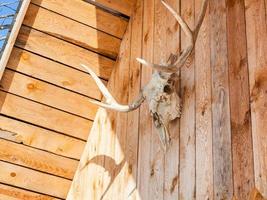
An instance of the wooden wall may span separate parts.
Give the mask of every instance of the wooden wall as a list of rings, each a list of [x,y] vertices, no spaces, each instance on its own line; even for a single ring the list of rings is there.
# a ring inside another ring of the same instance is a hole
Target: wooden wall
[[[81,0],[32,0],[24,20],[0,85],[0,200],[17,199],[21,200],[42,199],[65,199],[82,153],[96,113],[98,108],[87,100],[92,99],[101,100],[101,95],[91,77],[80,68],[81,63],[91,66],[101,79],[106,83],[109,78],[117,57],[122,38],[127,28],[128,18],[133,1],[122,2],[102,0],[97,6]],[[102,8],[101,4],[108,6],[108,2],[112,2],[116,15]],[[117,13],[124,13],[123,18]]]
[[[165,155],[160,146],[158,135],[151,122],[151,118],[146,103],[139,110],[125,114],[99,109],[85,149],[68,196],[68,200],[93,199],[114,199],[118,200],[135,199],[149,200],[178,199],[185,200],[200,199],[234,199],[243,200],[267,198],[267,63],[267,19],[266,0],[211,0],[208,11],[197,41],[195,52],[190,61],[190,65],[180,70],[180,88],[177,92],[181,95],[184,106],[181,119],[174,121],[171,125],[171,146]],[[132,102],[142,88],[151,77],[152,69],[137,64],[135,57],[142,57],[150,61],[157,62],[166,61],[171,53],[175,53],[185,46],[186,42],[184,34],[179,32],[178,24],[162,5],[159,0],[137,0],[137,6],[129,24],[127,33],[124,37],[120,51],[118,60],[109,82],[109,87],[116,99],[123,103]],[[192,28],[194,25],[202,0],[167,0],[179,12]]]

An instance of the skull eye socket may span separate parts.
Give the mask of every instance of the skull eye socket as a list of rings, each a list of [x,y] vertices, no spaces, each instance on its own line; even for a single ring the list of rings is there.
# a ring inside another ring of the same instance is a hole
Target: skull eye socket
[[[168,94],[170,94],[172,91],[172,87],[171,89],[170,85],[165,85],[163,91]]]

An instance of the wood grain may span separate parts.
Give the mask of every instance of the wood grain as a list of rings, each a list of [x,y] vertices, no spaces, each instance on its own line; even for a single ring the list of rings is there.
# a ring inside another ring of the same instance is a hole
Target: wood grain
[[[97,111],[97,106],[89,102],[89,98],[80,95],[63,89],[36,79],[31,78],[22,74],[7,69],[4,74],[1,83],[2,89],[7,92],[18,95],[25,98],[62,110],[77,115],[81,116],[88,119],[93,120]]]
[[[211,44],[210,37],[210,24],[209,7],[204,20],[196,43],[195,58],[195,81],[196,89],[195,93],[196,97],[196,137],[196,199],[213,199],[213,164],[212,133],[212,97],[211,90],[212,86],[211,79],[211,68],[210,61],[211,57],[210,42]],[[195,19],[199,14],[200,7],[202,2],[198,0],[195,3]]]
[[[227,15],[228,47],[229,77],[231,117],[232,141],[232,148],[233,166],[234,196],[238,199],[249,199],[250,192],[254,186],[254,175],[252,138],[251,131],[251,120],[249,100],[249,79],[247,55],[246,37],[245,10],[244,1],[238,1],[234,2],[229,0],[227,3]]]
[[[97,113],[95,119],[94,124],[88,137],[88,141],[82,155],[80,163],[67,198],[68,200],[77,199],[100,199],[101,197],[104,199],[113,199],[115,194],[117,199],[118,198],[124,195],[126,186],[118,183],[124,183],[125,172],[129,170],[126,166],[126,161],[123,146],[127,145],[126,136],[127,114],[123,113],[117,113],[100,108]],[[128,102],[128,92],[129,68],[131,37],[131,26],[129,26],[124,37],[117,62],[112,73],[108,86],[110,91],[119,102],[126,103]],[[95,186],[88,189],[88,185],[93,185]],[[120,93],[123,88],[124,93]],[[115,193],[115,191],[119,192],[121,193]]]
[[[139,139],[138,162],[138,168],[137,187],[137,191],[139,194],[139,199],[149,199],[150,194],[149,193],[151,169],[150,154],[152,143],[151,145],[152,133],[152,121],[147,102],[146,102],[141,105],[140,109],[139,128]],[[143,30],[142,41],[142,57],[149,62],[153,62],[153,58],[154,34],[154,0],[144,0]],[[148,82],[151,78],[152,74],[152,68],[142,66],[141,71],[141,87],[143,88]]]
[[[118,53],[121,40],[115,37],[75,21],[43,8],[35,5],[34,4],[30,4],[29,8],[23,22],[23,24],[43,32],[61,39],[75,44],[115,59]]]
[[[57,198],[45,195],[32,192],[14,187],[5,185],[4,184],[0,184],[0,199],[7,200],[60,200]]]
[[[67,193],[71,183],[71,181],[58,177],[39,172],[29,169],[15,165],[14,165],[0,161],[0,182],[3,184],[7,184],[13,186],[14,186],[35,192],[37,192],[55,197],[62,198],[62,199],[66,198]]]
[[[129,158],[126,152],[127,145],[131,142],[127,140],[127,133],[128,113],[123,113],[116,112],[113,114],[109,114],[109,119],[111,119],[113,123],[113,128],[110,133],[115,132],[107,137],[105,143],[110,147],[104,149],[105,153],[109,157],[105,157],[104,162],[105,168],[110,170],[110,180],[105,178],[105,182],[109,184],[100,191],[105,199],[111,199],[115,196],[119,199],[123,199],[127,198],[132,191],[131,184],[132,176],[127,174],[131,173],[130,165],[128,163]],[[130,20],[129,24],[122,43],[119,58],[113,72],[108,85],[113,95],[117,97],[119,102],[126,104],[128,103],[129,95],[130,66],[131,54],[132,20]],[[115,163],[115,170],[111,170],[114,166]],[[112,158],[113,162],[109,159]],[[119,82],[116,80],[122,80]],[[121,91],[125,91],[122,94]]]
[[[14,47],[7,65],[7,68],[17,71],[30,76],[53,84],[72,91],[100,100],[102,96],[91,76],[85,73],[53,61],[45,58],[24,50]],[[106,81],[102,81],[105,83],[106,85]]]
[[[59,155],[76,159],[80,159],[83,149],[85,145],[85,142],[71,137],[66,136],[44,129],[25,123],[12,119],[0,115],[0,138],[2,138],[10,141],[29,146],[46,151]]]
[[[80,67],[80,63],[90,66],[94,72],[102,78],[108,79],[110,77],[111,71],[113,67],[115,62],[112,60],[95,53],[62,40],[53,37],[44,33],[29,28],[24,26],[22,26],[15,45],[53,60],[75,68],[81,70],[86,71]]]
[[[78,161],[51,154],[51,153],[46,152],[28,147],[24,145],[19,144],[0,139],[0,160],[32,169],[55,175],[65,178],[72,179],[78,165]]]
[[[264,25],[266,18],[265,1],[246,0],[245,7],[242,1],[211,1],[195,47],[195,53],[190,59],[189,65],[181,70],[181,83],[183,102],[183,110],[179,129],[179,120],[174,122],[171,126],[171,135],[172,141],[169,151],[164,154],[161,149],[157,133],[152,124],[146,102],[141,106],[138,125],[135,120],[135,112],[127,115],[111,112],[100,109],[95,122],[80,166],[86,166],[77,172],[78,177],[72,187],[71,196],[88,197],[92,199],[100,197],[105,192],[105,199],[165,199],[264,199],[264,193],[266,186],[266,141],[265,132],[266,116],[266,83],[265,69],[266,63],[266,30]],[[184,35],[174,35],[179,26],[159,1],[145,0],[143,4],[144,8],[141,22],[134,14],[129,26],[134,28],[136,23],[143,29],[142,38],[142,47],[136,48],[140,39],[135,39],[140,30],[132,29],[123,40],[124,44],[121,50],[125,50],[125,43],[127,43],[127,51],[119,56],[118,63],[125,63],[124,67],[119,64],[114,70],[108,85],[115,97],[125,103],[136,95],[139,82],[135,79],[140,77],[141,87],[151,79],[152,69],[141,66],[140,74],[127,64],[129,59],[133,62],[133,57],[141,54],[143,58],[157,63],[166,61],[170,53],[175,53],[179,50],[179,46],[184,47],[187,43]],[[201,0],[192,0],[178,2],[170,1],[169,3],[178,10],[180,2],[183,17],[192,29],[200,10]],[[136,144],[136,133],[139,133],[138,144],[138,154],[137,179],[134,170],[129,164],[135,159],[134,146],[131,151],[127,145]],[[129,37],[132,43],[133,47],[129,47]],[[253,186],[257,192],[250,192]],[[141,8],[137,4],[136,13]],[[126,83],[129,80],[129,90]],[[251,123],[250,120],[250,106],[251,108]],[[138,188],[133,188],[135,183]],[[92,186],[88,191],[88,185]],[[253,150],[251,144],[253,140]]]
[[[226,11],[226,6],[224,1],[210,1],[211,25],[211,57],[212,79],[212,100],[213,136],[213,164],[214,172],[213,170],[214,182],[214,199],[231,199],[233,195],[232,153],[231,148],[231,130],[230,117],[229,94],[228,71],[227,44]]]
[[[180,121],[180,150],[179,154],[180,158],[180,178],[179,199],[194,199],[194,194],[196,190],[196,180],[195,169],[196,165],[195,161],[196,159],[195,144],[196,140],[195,123],[195,81],[195,68],[194,61],[192,61],[190,66],[181,68],[181,92],[183,108],[182,115]],[[194,27],[194,0],[187,1],[181,1],[181,14],[182,16],[190,27]],[[181,50],[187,46],[188,42],[186,37],[182,31],[181,38]]]
[[[267,45],[266,41],[267,35],[266,23],[267,23],[265,6],[265,2],[262,0],[257,1],[245,0],[246,12],[246,26],[250,28],[246,29],[248,53],[249,76],[250,86],[250,94],[251,112],[252,126],[253,148],[254,161],[255,185],[258,190],[263,196],[263,197],[267,198],[267,144],[267,137],[266,133],[267,129],[267,111],[266,107],[267,103],[267,96],[266,92],[267,88],[267,60],[266,56],[267,52]]]
[[[128,16],[131,16],[132,12],[134,13],[134,6],[136,2],[136,0],[123,0],[125,1],[117,0],[97,0],[93,1],[99,4],[103,6],[118,12]],[[89,1],[90,3],[90,0]]]
[[[0,113],[18,119],[29,122],[36,125],[48,128],[52,130],[56,131],[78,138],[86,140],[88,135],[91,128],[92,122],[76,116],[55,109],[32,101],[27,100],[23,98],[1,91],[0,92],[1,105],[0,108]]]
[[[60,14],[66,17],[70,18],[79,22],[87,25],[115,36],[121,38],[122,38],[126,30],[128,23],[126,19],[113,15],[91,4],[81,0],[52,0],[54,1],[48,0],[32,0],[31,2],[42,7]]]
[[[125,80],[125,84],[128,85],[128,103],[134,102],[137,97],[141,91],[140,88],[141,84],[141,68],[140,64],[135,59],[142,56],[142,48],[143,20],[144,4],[142,0],[136,0],[136,4],[135,11],[131,18],[132,22],[131,31],[132,31],[131,36],[130,59],[129,75],[128,80]],[[140,110],[138,109],[134,111],[127,114],[127,122],[125,125],[125,129],[127,130],[124,145],[125,149],[124,153],[127,161],[126,170],[124,177],[125,193],[122,199],[126,199],[137,187],[138,159],[138,146],[139,130]],[[122,129],[122,134],[125,134],[125,130]],[[117,124],[120,125],[120,123]]]
[[[169,128],[170,132],[171,145],[165,154],[164,169],[164,199],[179,199],[179,158],[180,160],[179,153],[180,147],[179,143],[180,129],[180,120],[176,119],[171,123]],[[180,28],[177,21],[168,10],[165,20],[165,29],[166,33],[165,44],[166,45],[165,49],[166,55],[165,59],[168,60],[171,55],[177,55],[180,51],[180,43],[181,45],[180,36]],[[169,0],[168,2],[173,9],[178,13],[180,13],[180,5],[181,1],[173,0]],[[180,81],[177,85],[177,89],[176,93],[180,96]],[[180,76],[180,71],[178,73]]]
[[[150,178],[149,183],[150,187],[148,188],[149,194],[149,199],[160,200],[164,198],[164,160],[165,162],[164,155],[164,151],[160,139],[159,134],[153,123],[152,125],[152,136],[150,142],[151,142],[150,161]],[[166,33],[165,29],[166,25],[166,21],[162,16],[166,15],[167,11],[160,1],[155,1],[154,8],[154,41],[153,62],[156,63],[164,62],[167,56],[165,51],[166,51],[165,41]]]

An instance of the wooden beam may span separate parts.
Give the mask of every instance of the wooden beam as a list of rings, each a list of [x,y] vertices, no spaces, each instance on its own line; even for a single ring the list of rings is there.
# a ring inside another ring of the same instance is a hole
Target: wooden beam
[[[115,37],[105,33],[97,30],[89,26],[85,25],[43,8],[35,5],[31,3],[24,19],[23,24],[43,32],[61,39],[75,44],[115,59],[117,56],[119,49],[121,40]]]
[[[65,199],[69,188],[71,184],[71,181],[66,179],[47,174],[15,165],[0,161],[0,183],[9,185],[32,191],[32,192],[36,192],[56,197],[63,199]]]
[[[112,60],[90,51],[67,42],[51,36],[36,30],[34,30],[24,26],[22,26],[16,42],[16,46],[20,47],[35,53],[56,61],[83,71],[86,71],[80,67],[80,63],[90,66],[100,78],[109,79],[112,70],[115,62]]]
[[[55,12],[64,16],[70,18],[79,22],[87,25],[99,30],[103,31],[119,38],[122,38],[126,30],[128,23],[126,19],[114,15],[101,9],[96,6],[81,0],[59,0],[55,1],[45,0],[33,0],[30,2],[42,7]]]
[[[78,161],[49,153],[19,144],[12,142],[6,140],[0,139],[0,160],[4,161],[29,168],[58,176],[69,179],[72,179],[78,165]]]
[[[78,117],[67,113],[26,99],[1,91],[0,92],[0,113],[21,120],[43,127],[81,139],[86,140],[92,125],[91,121]]]

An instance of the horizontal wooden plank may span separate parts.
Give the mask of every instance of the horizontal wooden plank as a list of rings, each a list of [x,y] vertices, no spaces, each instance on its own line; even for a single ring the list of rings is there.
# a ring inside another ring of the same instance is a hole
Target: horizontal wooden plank
[[[0,184],[0,199],[3,200],[58,200],[60,199],[49,196],[36,193],[25,190],[10,186],[2,184]]]
[[[66,198],[68,190],[69,190],[71,183],[71,181],[66,179],[47,174],[29,169],[19,166],[7,163],[0,161],[0,182],[4,184],[8,184],[14,186],[29,190],[36,192],[38,192],[60,198]]]
[[[40,149],[60,155],[72,158],[79,159],[84,148],[86,142],[71,137],[65,136],[61,134],[41,128],[16,120],[5,117],[0,115],[0,137],[17,143],[25,144],[25,145]]]
[[[16,45],[20,47],[43,56],[70,66],[81,70],[86,71],[80,67],[80,64],[84,64],[90,66],[94,70],[96,74],[102,78],[107,79],[109,78],[114,65],[115,61],[105,57],[93,52],[77,46],[49,35],[36,30],[30,29],[29,27],[21,26],[20,32],[16,41]]]
[[[43,151],[12,142],[6,140],[0,139],[0,160],[19,165],[47,173],[59,176],[70,179],[72,179],[74,175],[76,169],[78,165],[78,161],[60,156],[56,155]]]
[[[112,58],[115,59],[117,56],[119,49],[121,40],[115,37],[103,32],[65,17],[56,13],[35,5],[31,3],[24,19],[23,24],[41,31],[59,38],[73,43],[83,47],[97,52]]]
[[[118,17],[95,6],[91,4],[81,0],[53,0],[55,1],[47,0],[32,0],[31,2],[40,6],[48,9],[75,20],[110,34],[120,38],[122,38],[124,34],[127,27],[128,22],[125,18]]]
[[[0,113],[9,116],[25,121],[30,122],[30,123],[44,127],[72,136],[86,140],[92,125],[92,122],[88,120],[72,115],[38,103],[1,91],[0,92]]]
[[[136,0],[103,0],[86,0],[89,2],[93,2],[103,6],[111,9],[118,12],[123,14],[127,16],[131,16],[132,11],[136,2]]]
[[[8,68],[21,72],[28,75],[51,83],[64,88],[74,91],[93,98],[100,100],[102,96],[91,76],[85,73],[53,61],[45,58],[24,50],[14,47],[11,54],[7,67]],[[108,82],[103,81],[105,85]]]
[[[66,111],[89,119],[93,120],[97,111],[98,106],[89,102],[89,98],[63,89],[36,79],[34,79],[16,72],[6,69],[2,78],[1,83],[2,89],[7,92],[21,96],[44,104]]]

